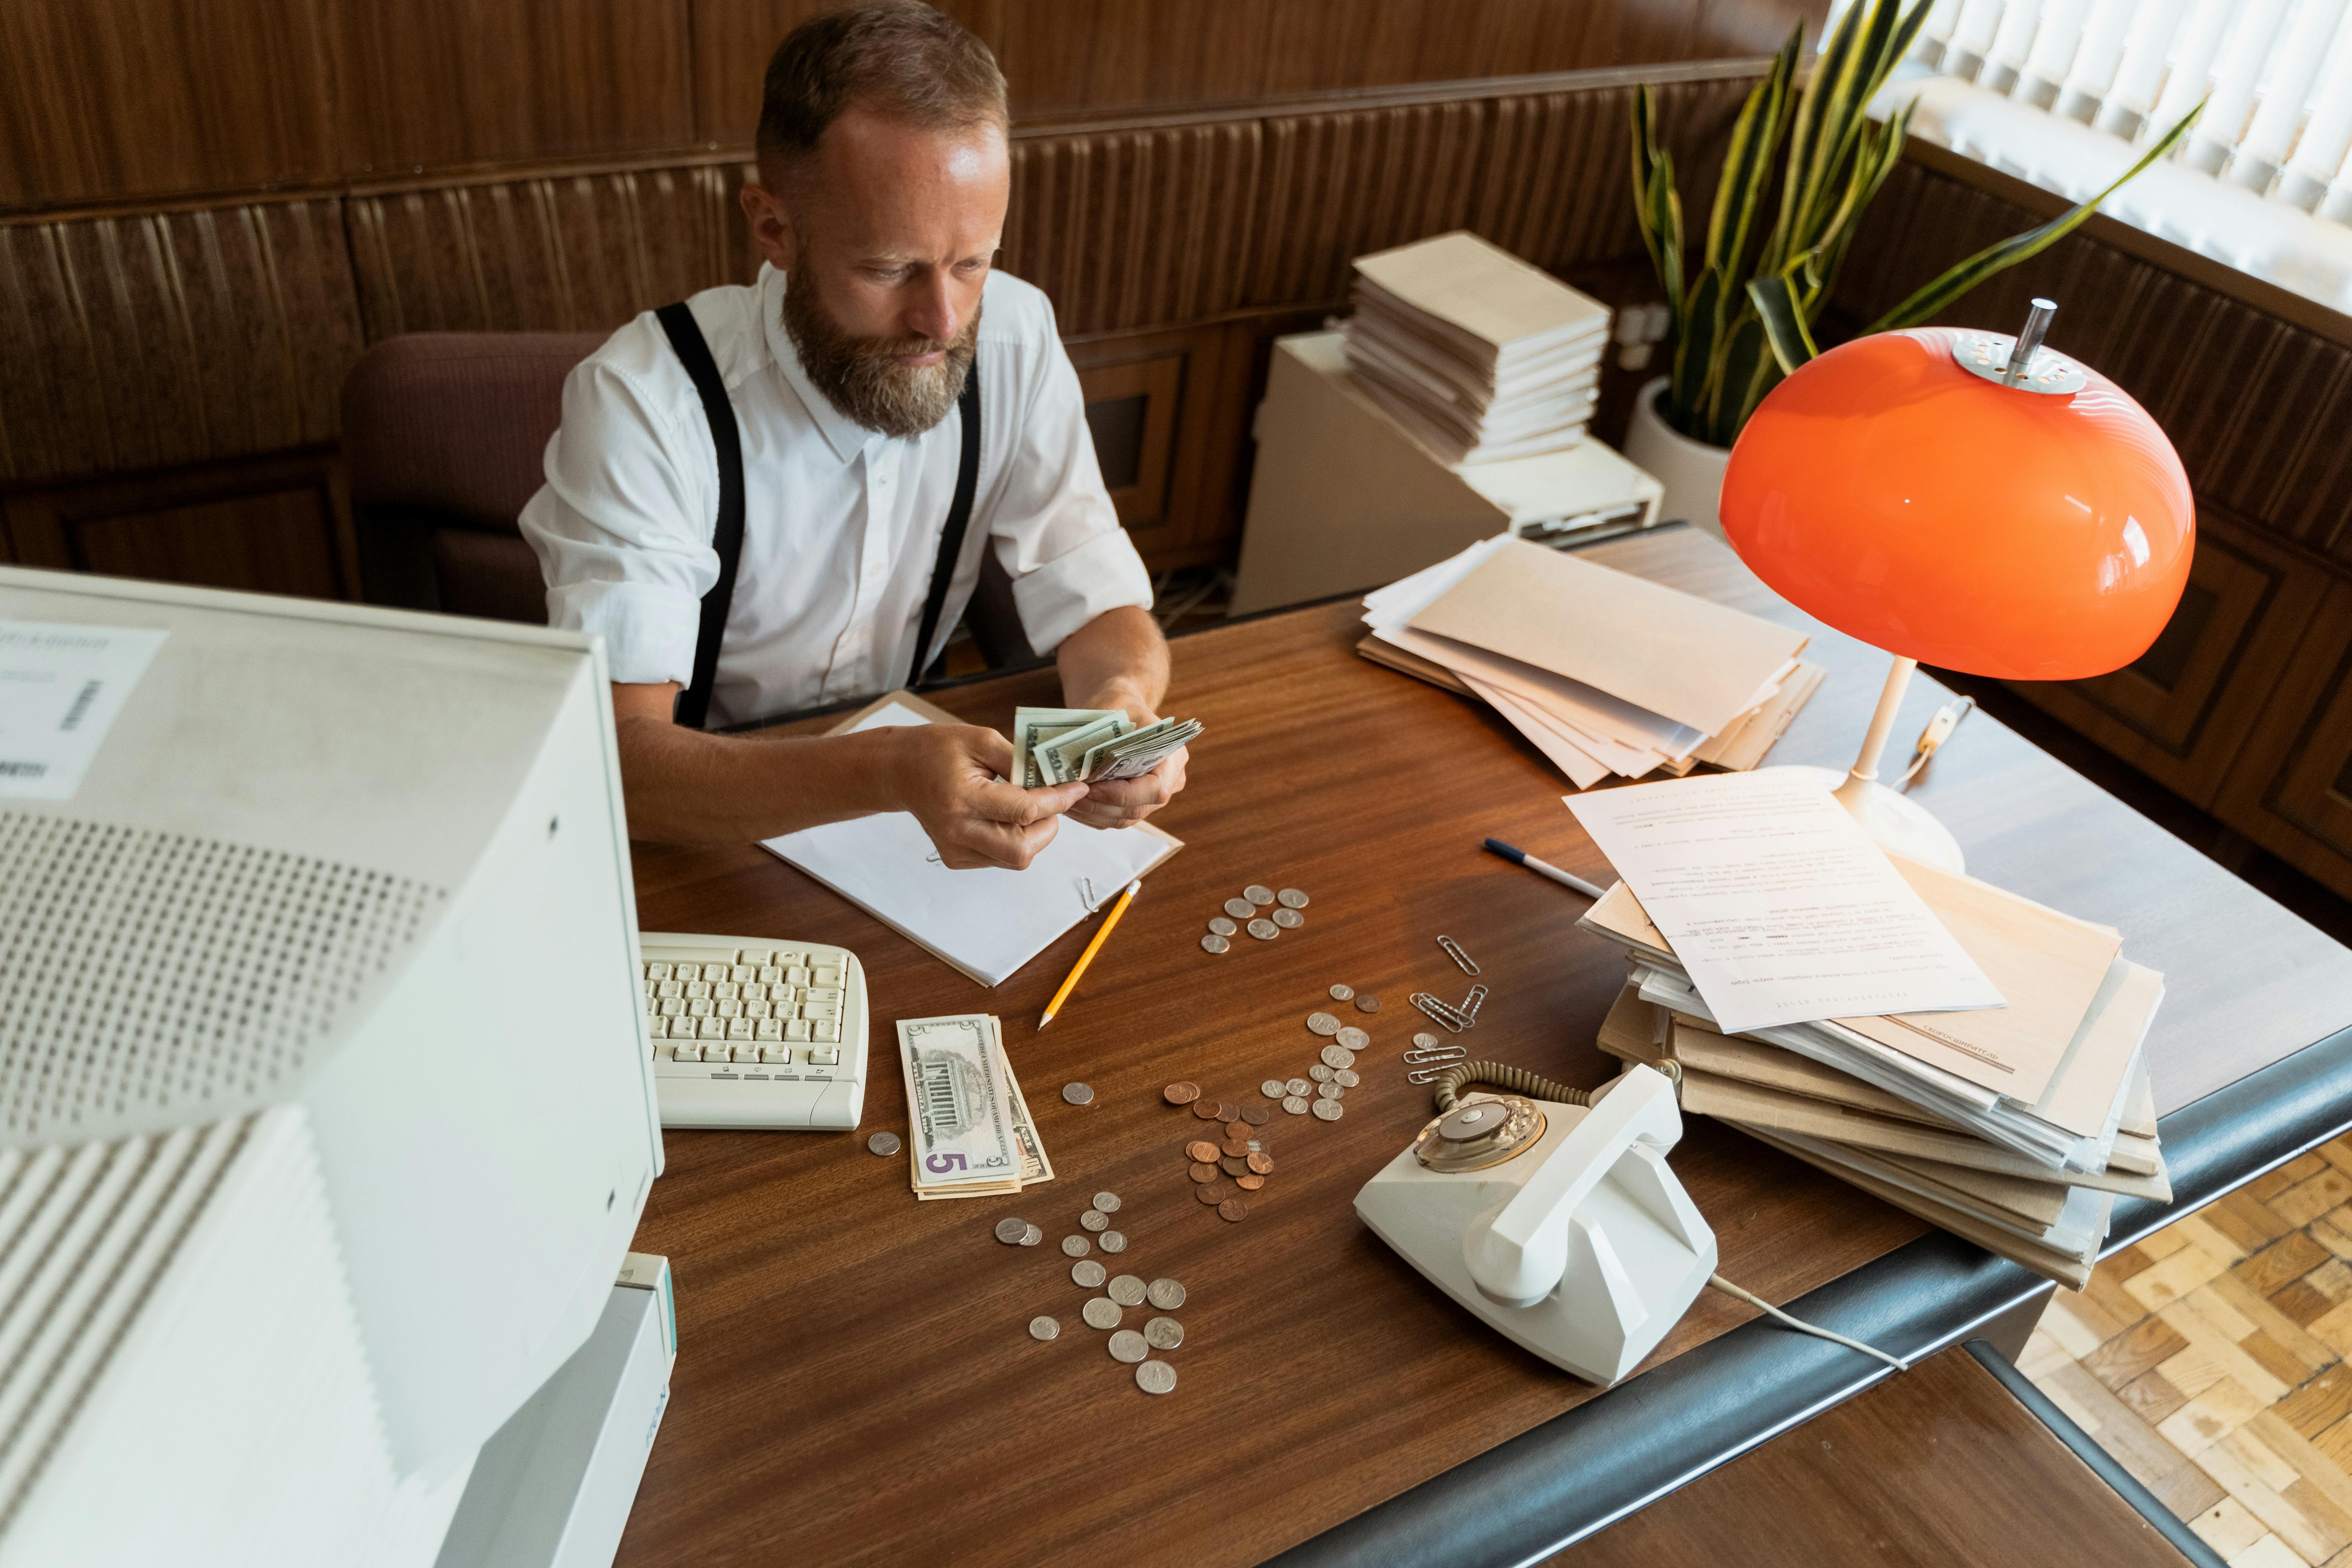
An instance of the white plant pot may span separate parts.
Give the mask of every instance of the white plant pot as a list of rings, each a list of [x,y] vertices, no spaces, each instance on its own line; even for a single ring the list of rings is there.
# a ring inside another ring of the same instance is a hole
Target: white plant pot
[[[1622,455],[1660,481],[1664,490],[1659,514],[1661,521],[1685,521],[1722,540],[1724,536],[1719,516],[1719,499],[1729,454],[1728,449],[1690,438],[1671,428],[1656,412],[1654,405],[1670,383],[1662,375],[1643,385],[1637,395]]]

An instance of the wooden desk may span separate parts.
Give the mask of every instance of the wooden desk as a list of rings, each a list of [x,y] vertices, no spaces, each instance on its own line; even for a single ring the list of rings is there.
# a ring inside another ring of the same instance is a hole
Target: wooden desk
[[[874,1069],[859,1135],[674,1133],[636,1246],[673,1258],[681,1344],[670,1409],[622,1547],[623,1563],[871,1562],[1241,1563],[1286,1549],[1591,1399],[1596,1393],[1478,1328],[1359,1225],[1349,1200],[1430,1113],[1394,1057],[1419,1022],[1406,993],[1467,986],[1433,942],[1450,933],[1479,961],[1492,993],[1471,1040],[1477,1053],[1591,1085],[1614,1071],[1591,1041],[1623,973],[1615,949],[1573,931],[1583,900],[1478,850],[1488,833],[1604,880],[1607,869],[1559,802],[1562,782],[1508,727],[1464,700],[1357,659],[1351,602],[1220,627],[1181,641],[1169,708],[1207,722],[1187,794],[1161,817],[1190,847],[1155,875],[1052,1030],[1026,1030],[1087,936],[1078,930],[996,991],[984,991],[761,851],[638,851],[643,925],[842,942],[862,954],[872,987]],[[1982,715],[1972,716],[1917,792],[1958,833],[1979,876],[2129,932],[2126,952],[2170,976],[2152,1042],[2159,1110],[2168,1111],[2352,1022],[2352,956]],[[900,1163],[864,1152],[865,1131],[906,1125],[889,1030],[894,1018],[975,1009],[998,1013],[1060,1180],[1006,1202],[914,1203]],[[1703,1120],[1693,1120],[1674,1163],[1720,1238],[1723,1273],[1777,1301],[1806,1293],[1920,1237],[1921,1223]],[[1244,1223],[1227,1225],[1192,1201],[1180,1146],[1203,1124],[1160,1102],[1160,1087],[1181,1077],[1237,1102],[1314,1060],[1303,1019],[1339,980],[1383,997],[1365,1079],[1337,1124],[1276,1116],[1277,1173]],[[1175,1394],[1149,1398],[1076,1318],[1079,1292],[1054,1245],[1103,1187],[1121,1194],[1126,1269],[1182,1279],[1190,1293]],[[1885,659],[1823,628],[1812,647],[1832,674],[1772,760],[1844,764],[1876,696]],[[1594,558],[1795,620],[1712,540],[1683,531],[1596,547]],[[1253,880],[1309,891],[1305,929],[1214,958],[1197,941],[1220,902]],[[937,693],[942,707],[1001,728],[1016,704],[1058,700],[1048,671]],[[1751,1315],[1707,1292],[1649,1364],[1682,1354]],[[989,1234],[1010,1213],[1045,1227],[1045,1247],[1009,1249]],[[1907,742],[1943,695],[1921,680],[1895,733]],[[1040,1346],[1024,1330],[1039,1311],[1063,1319],[1063,1338]],[[1058,1099],[1072,1079],[1097,1091],[1083,1110]]]

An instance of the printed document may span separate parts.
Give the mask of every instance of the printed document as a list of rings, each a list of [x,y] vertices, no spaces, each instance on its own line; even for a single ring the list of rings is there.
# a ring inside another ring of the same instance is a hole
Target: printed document
[[[1864,832],[1818,781],[1768,771],[1683,779],[1562,797],[1669,942],[1723,1033],[1852,1016],[2001,1007],[2006,1000]]]
[[[127,699],[169,634],[162,629],[0,620],[0,799],[70,800]]]

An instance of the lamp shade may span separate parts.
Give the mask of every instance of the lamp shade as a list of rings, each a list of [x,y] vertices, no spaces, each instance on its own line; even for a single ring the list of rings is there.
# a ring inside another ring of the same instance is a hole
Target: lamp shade
[[[2085,368],[2080,391],[2053,394],[2001,386],[1955,362],[1956,329],[1925,328],[1874,334],[1828,351],[1784,379],[1751,415],[1729,457],[1719,507],[1727,538],[1750,567],[1782,596],[1830,625],[1896,655],[1954,669],[2012,679],[2066,679],[2113,671],[2144,653],[2170,617],[2186,584],[2194,543],[2194,502],[2172,444],[2143,408],[2107,378]]]

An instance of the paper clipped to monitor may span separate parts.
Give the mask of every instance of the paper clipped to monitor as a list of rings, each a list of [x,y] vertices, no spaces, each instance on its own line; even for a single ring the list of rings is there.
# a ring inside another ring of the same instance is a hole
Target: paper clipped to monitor
[[[1149,824],[1116,830],[1097,829],[1063,816],[1055,837],[1025,869],[950,869],[911,814],[889,813],[829,824],[765,841],[764,847],[984,986],[1000,984],[1109,899],[1182,847],[1181,841]],[[888,726],[961,721],[902,691],[886,696],[832,731],[841,733]]]

